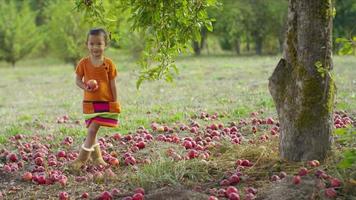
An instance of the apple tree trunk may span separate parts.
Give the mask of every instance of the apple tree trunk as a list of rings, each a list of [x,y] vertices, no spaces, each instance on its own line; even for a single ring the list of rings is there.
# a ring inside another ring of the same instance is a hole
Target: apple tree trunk
[[[292,161],[301,161],[317,159],[323,160],[331,146],[331,136],[333,125],[333,111],[335,90],[336,88],[331,72],[332,68],[332,43],[331,41],[333,9],[331,0],[289,0],[288,19],[288,25],[283,53],[283,57],[279,62],[272,75],[269,79],[269,90],[275,103],[280,123],[280,141],[279,146],[281,158]]]

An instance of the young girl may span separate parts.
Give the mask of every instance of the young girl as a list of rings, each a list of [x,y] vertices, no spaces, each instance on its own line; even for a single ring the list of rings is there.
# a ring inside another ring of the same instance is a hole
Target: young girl
[[[89,56],[81,59],[76,68],[76,82],[77,86],[84,90],[83,111],[86,125],[88,129],[87,136],[84,143],[81,146],[78,158],[69,164],[69,168],[76,172],[91,158],[94,165],[98,165],[107,166],[108,164],[103,160],[100,147],[96,140],[96,136],[100,126],[104,126],[113,127],[117,126],[118,115],[120,112],[120,106],[117,100],[117,97],[115,81],[117,74],[116,68],[112,61],[108,58],[104,57],[103,53],[108,43],[108,34],[102,29],[93,29],[88,32],[86,45],[89,51]]]

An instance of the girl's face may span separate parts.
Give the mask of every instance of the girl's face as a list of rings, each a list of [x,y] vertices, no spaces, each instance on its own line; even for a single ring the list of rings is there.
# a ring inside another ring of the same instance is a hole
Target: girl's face
[[[103,34],[98,34],[100,35],[89,35],[87,43],[87,47],[89,51],[92,56],[98,58],[102,57],[103,54],[106,46],[105,39]]]

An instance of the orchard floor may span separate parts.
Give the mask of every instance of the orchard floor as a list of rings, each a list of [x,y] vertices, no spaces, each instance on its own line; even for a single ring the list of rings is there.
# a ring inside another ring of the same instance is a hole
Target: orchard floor
[[[351,189],[356,176],[354,168],[346,170],[337,168],[336,164],[340,161],[342,151],[348,148],[355,148],[355,144],[348,140],[341,142],[337,140],[327,161],[317,168],[310,167],[305,163],[288,163],[278,159],[278,129],[276,125],[278,120],[272,99],[268,91],[268,79],[278,61],[278,57],[235,57],[223,56],[186,57],[178,59],[177,64],[180,68],[180,73],[172,84],[163,81],[147,82],[137,91],[135,85],[137,71],[134,67],[134,62],[127,57],[119,57],[115,60],[118,66],[119,74],[117,81],[119,98],[122,108],[119,127],[111,129],[107,128],[100,129],[99,134],[103,150],[107,152],[106,157],[117,157],[120,164],[110,168],[117,176],[113,178],[98,178],[96,172],[101,170],[104,174],[110,172],[95,168],[90,165],[77,176],[65,171],[65,166],[77,150],[86,134],[81,115],[81,104],[82,92],[75,86],[72,66],[54,63],[46,65],[46,60],[29,60],[18,64],[16,68],[7,67],[0,63],[0,128],[0,148],[15,153],[21,162],[21,151],[30,158],[19,169],[10,173],[5,170],[5,166],[14,167],[3,151],[0,151],[0,191],[4,199],[57,199],[60,192],[66,191],[72,199],[79,199],[83,192],[88,192],[91,199],[97,198],[104,191],[111,191],[114,187],[121,191],[114,199],[120,199],[134,194],[134,189],[141,186],[146,190],[145,199],[208,199],[211,194],[220,195],[214,189],[227,188],[220,183],[231,176],[239,169],[239,183],[231,183],[239,189],[241,198],[246,198],[245,189],[249,187],[257,188],[257,197],[263,199],[264,189],[271,185],[270,177],[284,170],[289,175],[294,175],[302,165],[310,169],[309,178],[318,168],[326,171],[328,175],[342,180],[342,185],[336,189],[338,199],[354,199]],[[352,119],[356,118],[356,57],[334,57],[334,64],[337,92],[335,109],[341,116],[345,115]],[[21,177],[24,172],[35,170],[34,154],[39,151],[44,151],[44,168],[47,179],[51,179],[49,172],[56,170],[69,179],[63,186],[56,181],[52,184],[39,185],[36,181],[29,182],[23,181]],[[190,137],[196,141],[195,152],[182,146],[184,139]],[[125,163],[126,151],[132,151],[131,155],[138,162],[132,166]],[[251,166],[237,167],[236,162],[239,158],[250,160]],[[325,188],[314,192],[315,199],[323,199]],[[145,148],[137,150],[134,146],[141,140],[145,141]],[[48,157],[55,157],[56,165],[48,167]],[[356,129],[352,125],[340,132],[354,133]],[[66,158],[58,158],[57,153],[62,150],[66,152]],[[63,141],[70,137],[75,141],[71,144],[65,145]],[[267,118],[273,118],[274,122],[267,123]],[[213,142],[206,142],[208,135]],[[198,157],[186,160],[186,156]],[[272,128],[276,131],[275,135],[271,134]],[[117,132],[122,138],[114,137]],[[70,118],[59,124],[63,118]],[[329,187],[329,178],[325,183]],[[257,133],[252,133],[255,126]],[[214,126],[220,124],[216,131]]]

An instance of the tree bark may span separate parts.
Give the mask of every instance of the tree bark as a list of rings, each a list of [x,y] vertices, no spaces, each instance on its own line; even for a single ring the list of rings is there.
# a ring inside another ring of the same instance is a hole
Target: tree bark
[[[312,160],[314,159],[323,160],[326,156],[331,146],[331,136],[333,125],[333,112],[335,89],[336,89],[334,81],[331,75],[332,65],[332,57],[331,59],[332,47],[331,37],[332,29],[332,8],[331,1],[319,0],[289,0],[288,25],[283,56],[269,79],[269,89],[275,103],[280,123],[280,142],[279,147],[281,159],[296,161]]]
[[[207,36],[207,30],[206,28],[202,28],[201,31],[201,38],[200,42],[196,41],[193,41],[193,47],[195,54],[195,55],[199,56],[201,53],[201,51],[204,47],[206,42]]]
[[[196,56],[199,56],[201,53],[201,48],[199,42],[195,41],[193,41],[193,49]]]
[[[247,34],[246,41],[246,49],[248,53],[250,50],[250,40],[248,35]]]
[[[237,55],[240,55],[241,51],[239,50],[241,49],[240,46],[241,46],[240,43],[240,38],[237,38],[235,41],[235,50]]]
[[[260,36],[258,32],[256,32],[255,34],[254,32],[255,47],[255,51],[257,55],[261,55],[262,53],[263,37]]]

